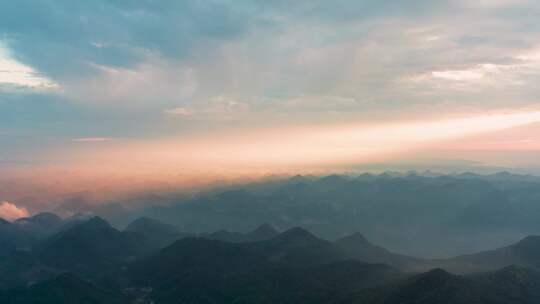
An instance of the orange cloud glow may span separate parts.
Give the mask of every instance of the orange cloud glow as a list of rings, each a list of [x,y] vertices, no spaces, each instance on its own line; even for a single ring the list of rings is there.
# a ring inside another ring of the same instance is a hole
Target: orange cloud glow
[[[0,218],[2,218],[6,220],[11,221],[18,219],[18,218],[27,217],[29,214],[26,208],[21,207],[17,207],[16,205],[6,201],[0,203]]]

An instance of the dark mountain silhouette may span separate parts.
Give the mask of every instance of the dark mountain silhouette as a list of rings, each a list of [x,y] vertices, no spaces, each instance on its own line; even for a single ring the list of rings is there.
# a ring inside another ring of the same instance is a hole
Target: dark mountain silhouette
[[[152,249],[156,251],[166,246],[171,244],[175,241],[184,237],[193,236],[193,234],[185,233],[180,232],[178,228],[172,225],[170,225],[154,219],[144,217],[135,220],[128,225],[124,230],[125,232],[129,232],[141,234],[151,245]]]
[[[229,297],[244,303],[330,303],[337,298],[350,294],[355,291],[382,285],[389,282],[402,278],[403,274],[391,267],[379,264],[368,264],[356,261],[348,260],[305,268],[293,268],[281,267],[264,273],[256,273],[240,278],[233,284],[227,285],[227,292],[233,295]],[[249,286],[253,292],[245,293],[245,286]]]
[[[212,233],[202,234],[200,236],[205,238],[227,242],[236,242],[234,243],[249,242],[260,241],[270,239],[280,234],[270,224],[266,223],[247,233],[234,232],[230,232],[226,230],[220,230]]]
[[[491,273],[487,273],[470,276],[463,276],[453,275],[441,269],[436,269],[381,287],[361,291],[348,299],[336,301],[336,303],[389,304],[415,304],[419,303],[462,304],[472,303],[487,304],[528,304],[537,303],[540,299],[540,274],[524,268],[512,266]]]
[[[71,304],[75,303],[98,304],[125,304],[129,303],[127,298],[117,291],[103,288],[82,280],[75,275],[67,274],[63,274],[51,280],[27,287],[13,289],[0,294],[0,302],[4,304]]]
[[[87,221],[60,232],[46,240],[38,249],[37,254],[41,262],[51,267],[72,271],[78,273],[93,274],[108,270],[114,269],[118,266],[145,254],[148,249],[148,244],[145,238],[141,235],[137,233],[127,232],[121,232],[112,227],[105,221],[97,216]]]
[[[53,233],[63,224],[63,220],[56,214],[46,212],[48,213],[40,213],[35,215],[31,217],[21,218],[12,223],[17,226],[17,228],[24,232],[32,234],[38,237],[45,237]]]
[[[220,230],[246,233],[261,223],[267,222],[284,229],[301,226],[326,239],[334,239],[359,231],[381,246],[390,247],[407,255],[426,257],[449,257],[503,246],[526,235],[540,231],[540,222],[536,220],[540,210],[537,203],[540,192],[540,179],[528,176],[509,175],[505,173],[493,175],[466,174],[460,175],[443,175],[393,174],[349,176],[332,175],[327,177],[297,178],[231,187],[217,191],[211,191],[188,198],[171,198],[168,205],[149,207],[137,213],[177,225],[184,231],[208,234]]]
[[[440,303],[445,304],[525,304],[540,303],[540,275],[537,270],[540,264],[540,236],[529,236],[512,245],[491,251],[441,260],[423,260],[393,253],[371,243],[359,232],[332,242],[322,239],[302,228],[292,228],[279,234],[267,223],[248,233],[215,233],[210,235],[226,234],[230,241],[210,240],[206,234],[201,237],[187,237],[175,227],[149,218],[140,218],[120,232],[98,216],[73,224],[45,239],[36,239],[36,246],[23,250],[14,250],[0,259],[0,303],[134,303],[221,303],[268,304],[272,303],[317,304],[329,303],[396,304]],[[0,221],[0,231],[32,234],[7,221]],[[161,249],[156,244],[165,240],[174,242]],[[421,273],[401,272],[398,268],[408,271],[427,269]],[[475,273],[465,275],[451,273]],[[239,237],[231,240],[230,235]]]
[[[215,232],[202,234],[199,236],[201,237],[212,240],[217,240],[225,242],[230,242],[237,243],[246,242],[247,240],[246,235],[242,233],[236,232],[232,232],[225,230],[220,230]]]
[[[86,222],[96,216],[92,214],[91,214],[76,213],[64,219],[61,225],[56,231],[56,233],[69,229],[77,225]]]
[[[260,241],[270,239],[275,237],[280,234],[279,233],[273,226],[268,223],[265,223],[258,227],[254,230],[246,234],[247,239],[251,241]]]
[[[134,282],[140,285],[160,286],[164,284],[183,284],[187,287],[199,284],[211,286],[225,276],[247,272],[267,266],[265,258],[247,249],[243,245],[202,238],[184,238],[165,248],[154,255],[134,263],[129,269]]]
[[[512,265],[496,271],[473,276],[469,276],[481,289],[479,293],[483,295],[484,298],[488,298],[493,303],[540,303],[540,274],[539,272],[522,267]]]
[[[382,285],[403,277],[401,273],[395,269],[384,265],[376,264],[367,264],[355,261],[344,261],[301,269],[299,268],[279,267],[259,269],[255,271],[234,274],[208,284],[192,286],[188,289],[180,288],[174,288],[170,285],[159,286],[151,296],[158,303],[180,303],[184,302],[201,303],[241,303],[250,304],[293,303],[298,304],[309,303],[316,304],[331,303],[338,297],[348,295],[355,291]]]
[[[145,217],[137,219],[130,223],[123,231],[130,231],[143,233],[162,234],[179,234],[180,232],[178,228],[172,225],[167,224],[157,220]]]
[[[397,269],[381,264],[368,264],[356,261],[341,261],[333,263],[325,263],[329,260],[325,254],[323,259],[313,260],[322,256],[307,251],[324,249],[329,244],[298,228],[286,232],[274,239],[253,243],[235,243],[199,238],[185,238],[162,250],[158,254],[139,261],[130,266],[129,272],[133,283],[139,287],[148,286],[153,288],[152,298],[158,303],[285,303],[326,303],[338,294],[348,294],[355,290],[381,285],[404,276]],[[276,249],[262,254],[261,246],[264,242],[266,249],[280,248],[279,252],[288,255],[291,250],[295,254],[294,259],[275,260]],[[294,264],[302,253],[311,263]],[[292,242],[298,242],[299,247],[292,250]]]
[[[334,241],[334,245],[342,251],[347,256],[362,261],[370,263],[381,263],[393,266],[403,270],[408,270],[413,268],[418,264],[423,262],[421,259],[393,253],[382,247],[374,245],[367,240],[362,234],[358,233],[353,234]]]
[[[4,257],[9,254],[16,250],[29,250],[33,245],[37,243],[38,239],[35,235],[26,232],[22,230],[16,225],[5,220],[0,218],[0,257]]]
[[[428,272],[406,279],[403,281],[377,290],[375,294],[371,294],[371,291],[365,292],[359,297],[357,297],[349,303],[397,303],[401,303],[405,304],[420,303],[453,304],[464,303],[480,303],[477,293],[474,286],[464,278],[454,275],[440,269],[435,269]]]
[[[460,256],[454,258],[443,260],[438,260],[432,261],[423,267],[429,267],[433,265],[437,265],[452,272],[459,273],[482,272],[499,269],[507,266],[514,265],[526,267],[533,269],[540,270],[540,236],[529,236],[512,245],[489,251],[481,252],[473,254]]]
[[[266,257],[269,261],[293,265],[297,267],[328,263],[346,259],[345,255],[331,243],[315,236],[303,228],[296,227],[288,230],[269,240],[250,243],[246,243],[246,247],[261,255]]]
[[[447,271],[458,274],[462,274],[491,271],[514,265],[540,270],[540,236],[529,236],[512,245],[493,250],[466,255],[458,256],[453,258],[433,260],[416,258],[393,253],[379,246],[373,245],[364,237],[360,233],[356,233],[333,242],[335,246],[340,249],[347,257],[371,263],[382,263],[396,267],[404,271],[410,271],[423,272],[435,268],[441,268]]]

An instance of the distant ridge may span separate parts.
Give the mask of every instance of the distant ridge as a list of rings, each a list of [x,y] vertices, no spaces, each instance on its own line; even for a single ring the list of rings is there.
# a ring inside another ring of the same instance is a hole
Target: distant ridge
[[[492,271],[511,266],[526,267],[540,271],[540,236],[532,235],[526,237],[514,244],[494,250],[485,251],[467,255],[458,256],[453,258],[427,261],[417,270],[422,271],[430,267],[440,267],[445,269],[454,273],[467,273]]]
[[[252,231],[244,234],[239,232],[232,232],[225,230],[221,230],[211,233],[200,234],[199,236],[210,239],[214,240],[218,240],[228,242],[233,242],[238,243],[260,241],[270,239],[279,235],[279,232],[268,223],[264,223],[256,228]]]
[[[247,234],[246,237],[251,241],[257,241],[269,239],[277,236],[279,233],[273,226],[268,223],[263,223],[263,224]]]
[[[155,219],[146,217],[141,217],[128,224],[124,230],[125,231],[129,231],[147,233],[159,233],[172,234],[176,234],[180,233],[179,229],[172,225],[167,224]]]
[[[175,241],[185,237],[193,236],[193,234],[181,232],[177,227],[162,222],[158,220],[146,217],[142,217],[135,220],[126,226],[123,232],[134,233],[142,235],[152,250],[157,250],[165,247],[171,244]]]
[[[361,233],[355,233],[335,241],[334,245],[340,249],[348,257],[363,261],[370,263],[381,263],[393,266],[403,270],[407,270],[415,267],[416,264],[421,263],[421,260],[413,257],[393,253],[384,248],[371,244]]]
[[[123,233],[110,226],[108,222],[99,217],[93,217],[87,221],[76,225],[57,234],[46,240],[40,247],[37,253],[40,259],[44,264],[79,273],[90,274],[105,272],[117,265],[128,262],[130,258],[144,254],[149,248],[145,238],[140,235],[129,233]]]
[[[304,266],[322,264],[346,259],[342,252],[338,249],[330,242],[319,238],[308,231],[300,227],[295,227],[285,231],[273,238],[259,242],[247,243],[246,246],[257,253],[266,257],[271,261],[278,263],[283,263],[298,266]]]
[[[46,212],[42,213],[39,213],[33,216],[24,218],[17,219],[12,223],[20,229],[33,234],[40,237],[44,237],[52,234],[63,224],[63,220],[57,215],[53,213]]]

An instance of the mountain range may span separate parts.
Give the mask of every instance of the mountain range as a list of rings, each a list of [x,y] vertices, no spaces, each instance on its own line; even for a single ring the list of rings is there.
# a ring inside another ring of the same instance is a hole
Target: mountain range
[[[472,173],[442,174],[407,172],[403,174],[388,172],[381,174],[310,176],[298,176],[236,185],[205,191],[189,196],[182,193],[143,193],[139,196],[115,201],[88,209],[88,204],[76,205],[84,199],[69,199],[60,205],[68,210],[91,211],[109,221],[116,227],[124,227],[136,219],[143,217],[152,218],[177,227],[181,230],[199,234],[209,234],[221,230],[246,233],[265,222],[280,230],[296,227],[303,227],[326,239],[333,240],[347,236],[359,231],[369,239],[393,251],[425,258],[446,258],[500,247],[517,241],[528,235],[540,234],[540,223],[537,219],[540,214],[540,178],[503,172],[489,175],[480,175]],[[239,237],[230,235],[232,241]]]
[[[148,218],[139,218],[120,231],[99,217],[91,217],[76,221],[36,221],[51,226],[37,233],[32,229],[19,229],[17,223],[2,222],[1,238],[10,239],[9,232],[32,239],[32,247],[11,249],[0,262],[0,303],[48,303],[368,303],[444,303],[537,303],[540,295],[540,236],[529,236],[516,243],[498,249],[445,259],[425,259],[398,254],[372,243],[358,232],[334,241],[325,240],[300,227],[291,228],[281,232],[265,222],[248,233],[221,231],[205,234],[181,231],[178,227]],[[53,217],[38,215],[38,219]]]

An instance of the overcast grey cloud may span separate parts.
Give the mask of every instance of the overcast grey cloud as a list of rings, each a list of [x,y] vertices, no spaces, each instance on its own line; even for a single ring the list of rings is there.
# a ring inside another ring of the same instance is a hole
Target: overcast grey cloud
[[[200,44],[209,43],[206,47],[211,47],[213,42],[229,39],[239,36],[247,29],[249,20],[244,13],[237,11],[234,6],[214,1],[109,1],[105,0],[91,1],[44,1],[3,1],[0,16],[0,26],[3,36],[18,59],[35,67],[45,73],[54,77],[69,77],[78,76],[98,65],[118,67],[131,67],[153,51],[170,58],[181,58],[187,56]]]

